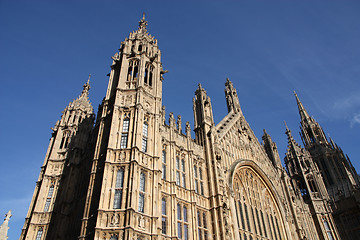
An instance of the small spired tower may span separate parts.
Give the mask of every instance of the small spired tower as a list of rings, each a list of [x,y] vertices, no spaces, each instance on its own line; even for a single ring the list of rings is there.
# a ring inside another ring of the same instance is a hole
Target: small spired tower
[[[265,129],[263,131],[264,133],[262,137],[264,149],[272,163],[275,168],[279,169],[283,169],[278,151],[276,143],[272,141],[271,136],[267,133]]]
[[[206,134],[210,129],[211,127],[215,126],[213,118],[212,108],[211,104],[211,100],[209,96],[207,96],[207,94],[205,90],[199,82],[198,88],[195,92],[195,98],[193,98],[194,123],[195,141],[200,145],[204,146],[206,138]]]
[[[328,141],[321,126],[308,114],[296,93],[294,93],[298,107],[301,120],[301,130],[300,134],[302,138],[305,147],[309,152],[314,162],[318,167],[330,198],[333,204],[333,216],[336,222],[338,230],[342,239],[352,239],[360,237],[359,231],[360,227],[360,181],[359,176],[348,157],[343,152],[341,148],[331,139]]]
[[[318,168],[311,157],[310,153],[306,150],[298,145],[291,134],[291,132],[286,126],[286,132],[288,139],[288,147],[285,158],[285,163],[287,171],[295,189],[298,189],[297,194],[301,196],[308,205],[320,239],[327,239],[331,240],[336,239],[340,239],[331,214],[332,210],[330,206],[330,200],[320,173]],[[302,239],[300,235],[300,239]]]
[[[86,189],[88,175],[86,170],[89,169],[89,162],[87,158],[89,152],[89,138],[92,130],[94,118],[93,109],[89,101],[88,95],[90,87],[89,80],[84,84],[82,93],[78,98],[69,103],[63,112],[61,119],[55,124],[43,165],[42,164],[41,170],[21,235],[19,239],[76,239],[80,230],[80,225]]]
[[[8,223],[9,225],[9,221],[12,215],[11,214],[11,210],[9,210],[7,214],[6,213],[5,218],[3,223],[0,227],[0,240],[7,240],[8,238],[7,233],[9,228]]]
[[[242,113],[238,97],[236,90],[233,86],[232,82],[231,82],[228,77],[227,80],[225,84],[225,95],[227,103],[228,111],[229,112],[233,111],[234,113],[238,113],[238,112]]]
[[[301,120],[301,130],[300,134],[302,138],[305,147],[310,153],[313,159],[317,164],[323,176],[324,182],[328,191],[330,198],[335,201],[339,199],[339,197],[343,196],[347,197],[351,195],[353,190],[359,188],[360,184],[359,177],[349,159],[345,156],[343,152],[332,140],[329,142],[326,137],[324,132],[319,123],[309,116],[303,105],[295,92],[294,92]]]

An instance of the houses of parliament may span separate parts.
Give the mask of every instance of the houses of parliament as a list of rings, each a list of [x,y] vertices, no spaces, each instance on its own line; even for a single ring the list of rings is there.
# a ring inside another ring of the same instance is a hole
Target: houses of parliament
[[[243,115],[236,90],[229,78],[225,83],[225,92],[228,114],[218,123],[214,122],[211,100],[200,83],[193,98],[194,128],[187,122],[183,124],[180,116],[176,117],[170,112],[167,117],[162,101],[162,85],[166,71],[162,68],[161,53],[156,39],[147,32],[147,22],[143,16],[137,30],[130,33],[113,56],[107,91],[96,116],[88,97],[90,87],[89,80],[83,87],[81,94],[65,108],[60,119],[55,125],[20,237],[21,240],[67,240],[71,239],[120,240],[258,240],[315,240],[360,239],[360,178],[348,157],[334,141],[327,137],[318,122],[309,115],[295,92],[295,98],[300,116],[302,146],[294,140],[292,133],[286,126],[288,145],[283,166],[275,143],[265,130],[260,143]],[[195,138],[190,134],[193,130]]]

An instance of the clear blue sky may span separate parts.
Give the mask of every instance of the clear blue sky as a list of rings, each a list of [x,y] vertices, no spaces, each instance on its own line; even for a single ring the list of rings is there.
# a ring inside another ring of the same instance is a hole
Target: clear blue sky
[[[321,124],[324,129],[349,156],[356,168],[360,170],[360,151],[358,142],[360,126],[360,1],[261,1],[257,0],[241,1],[72,1],[0,1],[0,77],[1,81],[0,96],[1,107],[0,160],[0,219],[10,208],[14,211],[10,222],[9,239],[18,239],[51,135],[51,129],[69,102],[80,94],[83,83],[87,81],[88,74],[92,74],[90,97],[95,110],[105,95],[112,56],[129,33],[137,28],[143,10],[149,23],[147,30],[158,39],[164,68],[168,70],[163,86],[163,100],[167,113],[181,114],[183,121],[193,121],[192,100],[197,85],[200,81],[211,97],[216,123],[227,113],[224,95],[224,83],[228,76],[237,89],[243,111],[256,136],[261,139],[264,127],[278,144],[280,156],[283,160],[287,142],[283,123],[284,119],[298,141],[299,117],[293,93],[295,89],[310,114]]]

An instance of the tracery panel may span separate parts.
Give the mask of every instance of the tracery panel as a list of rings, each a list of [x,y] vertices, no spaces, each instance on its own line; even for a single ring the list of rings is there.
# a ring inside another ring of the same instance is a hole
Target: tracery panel
[[[250,166],[242,166],[234,172],[233,182],[234,200],[234,204],[236,211],[235,215],[238,222],[237,226],[238,226],[239,235],[243,239],[272,239],[276,240],[285,239],[284,228],[281,219],[279,208],[270,189],[262,177]]]

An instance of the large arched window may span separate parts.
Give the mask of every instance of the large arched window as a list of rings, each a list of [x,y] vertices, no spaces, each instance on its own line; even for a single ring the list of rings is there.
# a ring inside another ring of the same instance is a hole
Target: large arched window
[[[281,218],[279,208],[270,189],[262,177],[250,166],[242,166],[235,171],[233,179],[234,205],[236,210],[235,217],[237,218],[239,235],[244,239],[270,239],[279,240],[285,238],[284,229]]]

